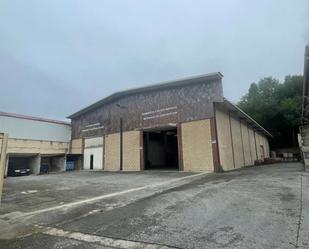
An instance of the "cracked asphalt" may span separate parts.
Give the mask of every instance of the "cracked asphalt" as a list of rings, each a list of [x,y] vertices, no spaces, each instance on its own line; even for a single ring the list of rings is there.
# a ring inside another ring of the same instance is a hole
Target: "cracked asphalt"
[[[12,249],[17,248],[164,248],[281,248],[309,248],[309,172],[303,172],[301,163],[281,163],[279,164],[252,167],[230,172],[198,175],[193,173],[153,171],[123,173],[91,172],[83,171],[64,174],[9,178],[5,180],[3,200],[0,212],[0,248]],[[70,206],[72,202],[85,200],[97,196],[105,196],[101,199],[83,202]],[[46,211],[36,213],[37,210],[43,210],[47,208],[52,208]],[[64,204],[68,206],[56,208]]]

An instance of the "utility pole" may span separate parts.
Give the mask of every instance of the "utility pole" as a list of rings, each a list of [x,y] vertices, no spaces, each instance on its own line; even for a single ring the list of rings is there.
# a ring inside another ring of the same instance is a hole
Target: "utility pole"
[[[8,134],[0,134],[0,137],[2,141],[1,147],[0,162],[0,206],[1,204],[1,198],[3,189],[4,177],[6,168],[7,154],[8,136]]]

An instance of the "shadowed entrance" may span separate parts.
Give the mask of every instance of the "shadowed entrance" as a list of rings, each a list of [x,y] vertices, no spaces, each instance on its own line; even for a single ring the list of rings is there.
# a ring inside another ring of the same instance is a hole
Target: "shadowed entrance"
[[[144,132],[144,156],[145,160],[144,164],[146,169],[179,169],[178,150],[178,144],[177,129],[170,129],[168,130],[164,130],[150,131]]]

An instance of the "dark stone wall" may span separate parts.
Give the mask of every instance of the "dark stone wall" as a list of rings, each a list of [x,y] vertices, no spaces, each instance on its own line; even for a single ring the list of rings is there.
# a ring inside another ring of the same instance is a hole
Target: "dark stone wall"
[[[223,101],[223,95],[221,78],[214,80],[195,82],[189,85],[163,89],[159,90],[132,94],[115,100],[72,119],[72,139],[79,138],[83,136],[99,136],[111,133],[119,132],[120,128],[120,116],[123,120],[123,129],[124,131],[157,126],[163,126],[169,123],[178,123],[195,120],[210,118],[214,116],[213,102]],[[104,126],[104,129],[82,132],[85,126],[98,123]],[[122,106],[126,108],[119,108],[117,105]]]

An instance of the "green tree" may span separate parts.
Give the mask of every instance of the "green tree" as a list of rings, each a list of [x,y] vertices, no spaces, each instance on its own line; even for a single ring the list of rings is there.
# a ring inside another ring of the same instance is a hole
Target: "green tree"
[[[251,116],[272,134],[274,138],[271,141],[271,147],[274,148],[290,147],[297,146],[296,137],[298,127],[300,123],[301,114],[302,94],[303,76],[296,75],[292,76],[289,75],[285,77],[284,81],[282,83],[278,80],[272,77],[267,77],[262,79],[257,83],[251,83],[248,93],[243,96],[238,104],[238,106]]]

